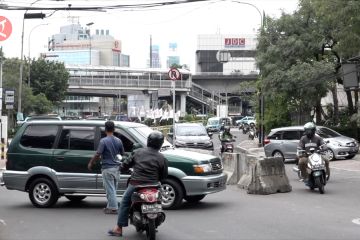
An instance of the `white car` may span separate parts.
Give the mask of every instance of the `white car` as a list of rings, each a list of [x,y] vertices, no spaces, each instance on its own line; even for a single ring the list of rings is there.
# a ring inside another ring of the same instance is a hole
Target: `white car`
[[[237,125],[242,124],[246,124],[250,125],[252,123],[256,124],[256,122],[255,117],[251,116],[245,116],[245,117],[241,119],[236,121],[236,123]]]

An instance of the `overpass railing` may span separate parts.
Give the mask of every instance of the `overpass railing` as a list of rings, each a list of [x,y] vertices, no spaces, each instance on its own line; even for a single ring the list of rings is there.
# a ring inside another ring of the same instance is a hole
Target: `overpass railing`
[[[104,86],[111,87],[134,88],[140,88],[144,89],[149,88],[172,88],[171,81],[169,79],[167,70],[159,69],[135,69],[116,67],[102,67],[80,66],[77,67],[73,66],[66,66],[70,74],[70,77],[68,82],[70,86]],[[180,70],[182,79],[175,81],[175,87],[183,89],[191,89],[191,72],[184,70]]]

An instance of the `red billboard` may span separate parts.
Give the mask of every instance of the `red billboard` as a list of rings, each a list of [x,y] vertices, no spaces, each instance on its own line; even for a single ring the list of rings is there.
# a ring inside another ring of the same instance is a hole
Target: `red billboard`
[[[0,41],[4,41],[5,40],[11,35],[12,31],[12,25],[10,21],[6,17],[2,16],[0,16]]]
[[[245,38],[225,38],[224,41],[224,45],[226,48],[233,47],[244,47],[245,45]]]

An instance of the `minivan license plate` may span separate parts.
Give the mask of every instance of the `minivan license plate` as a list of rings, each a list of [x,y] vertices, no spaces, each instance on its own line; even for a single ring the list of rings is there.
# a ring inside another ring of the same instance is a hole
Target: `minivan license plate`
[[[142,213],[154,213],[161,212],[162,210],[162,205],[160,204],[153,204],[145,205],[145,204],[141,206],[142,210]]]

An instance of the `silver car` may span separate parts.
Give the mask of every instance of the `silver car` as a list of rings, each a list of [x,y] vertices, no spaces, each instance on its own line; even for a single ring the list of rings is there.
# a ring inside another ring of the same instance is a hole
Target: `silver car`
[[[266,156],[274,156],[281,157],[285,160],[292,160],[296,159],[297,146],[301,137],[304,133],[304,129],[303,126],[292,126],[290,127],[285,127],[273,129],[271,131],[267,137],[264,142],[265,144],[264,149]],[[359,144],[355,139],[344,136],[329,128],[321,126],[317,126],[316,133],[318,135],[324,139],[324,141],[328,141],[327,145],[327,149],[325,153],[326,157],[331,160],[336,159],[342,158],[351,159],[358,153],[359,149]]]

